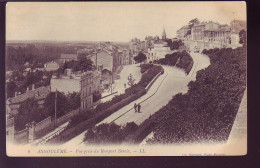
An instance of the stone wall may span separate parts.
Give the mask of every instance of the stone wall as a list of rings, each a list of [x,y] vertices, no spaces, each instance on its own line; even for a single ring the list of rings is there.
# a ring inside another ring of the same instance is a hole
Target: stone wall
[[[14,136],[14,142],[20,144],[24,144],[28,143],[29,133],[28,128],[25,129],[15,133]]]
[[[189,50],[193,51],[198,50],[200,52],[201,52],[205,49],[223,48],[229,48],[227,47],[234,48],[241,46],[239,45],[225,44],[216,42],[202,41],[189,40],[185,40],[183,41],[185,45],[188,49]]]
[[[51,123],[51,117],[49,117],[41,121],[35,125],[35,132],[38,132],[49,126]]]

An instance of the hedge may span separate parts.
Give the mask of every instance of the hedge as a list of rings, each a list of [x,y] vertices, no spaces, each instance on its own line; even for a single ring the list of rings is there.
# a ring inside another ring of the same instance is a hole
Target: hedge
[[[126,89],[125,93],[114,97],[112,100],[104,103],[99,104],[94,110],[78,116],[73,117],[69,124],[69,126],[62,132],[57,136],[48,141],[50,143],[60,143],[60,144],[70,140],[71,139],[87,129],[92,127],[109,116],[110,115],[126,105],[144,95],[146,92],[145,88],[149,83],[159,72],[163,72],[163,68],[161,66],[153,65],[150,69],[146,70],[146,71],[142,76],[141,80],[136,84],[131,87]]]

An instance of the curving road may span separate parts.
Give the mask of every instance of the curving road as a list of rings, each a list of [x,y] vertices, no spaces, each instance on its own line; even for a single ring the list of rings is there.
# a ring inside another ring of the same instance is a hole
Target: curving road
[[[114,122],[120,125],[124,125],[129,122],[134,122],[139,125],[151,115],[158,111],[162,106],[166,105],[171,98],[175,95],[179,93],[185,93],[189,90],[187,86],[189,82],[196,79],[196,72],[207,67],[210,65],[210,61],[208,57],[199,53],[191,53],[194,63],[193,67],[188,76],[186,76],[183,70],[179,69],[175,67],[163,66],[165,73],[159,77],[146,94],[135,101],[120,109],[96,125],[104,123],[109,123]],[[64,144],[64,146],[74,146],[82,143],[82,140],[86,131],[71,140]],[[141,103],[141,113],[135,113],[133,107],[135,103]],[[143,100],[148,99],[145,101]]]
[[[173,96],[179,93],[185,93],[189,90],[187,86],[189,82],[196,79],[196,72],[209,66],[210,64],[209,58],[207,56],[197,53],[190,53],[194,61],[194,65],[189,75],[185,75],[184,71],[175,67],[163,66],[165,73],[158,78],[146,95],[143,96],[136,101],[131,103],[123,108],[114,113],[110,116],[98,124],[105,123],[109,123],[114,122],[119,125],[123,125],[129,122],[134,122],[138,125],[148,118],[157,111],[163,106],[167,104],[169,100],[171,100]],[[128,112],[127,111],[131,109],[134,105],[134,103],[141,103],[141,113],[135,113],[134,109]],[[151,96],[150,98],[143,102],[142,101],[148,97]]]

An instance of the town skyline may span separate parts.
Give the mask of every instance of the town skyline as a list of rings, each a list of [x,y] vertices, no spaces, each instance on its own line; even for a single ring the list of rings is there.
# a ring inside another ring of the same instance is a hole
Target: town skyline
[[[132,2],[116,3],[96,3],[91,3],[30,3],[22,3],[14,4],[10,3],[7,5],[6,40],[9,41],[59,41],[63,42],[82,41],[96,42],[100,41],[127,42],[136,37],[142,40],[147,36],[161,36],[164,27],[168,38],[172,38],[176,37],[176,31],[192,19],[197,18],[201,21],[207,21],[211,20],[223,24],[229,24],[233,19],[246,20],[246,15],[244,11],[245,3],[241,2],[234,3],[224,2],[207,2],[202,7],[199,3],[171,2],[163,2],[136,3]],[[153,25],[151,29],[150,25]],[[182,17],[177,17],[181,15]]]

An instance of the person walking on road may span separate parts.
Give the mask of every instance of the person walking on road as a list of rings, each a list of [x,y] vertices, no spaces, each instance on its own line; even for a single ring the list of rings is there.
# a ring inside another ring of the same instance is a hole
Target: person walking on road
[[[136,113],[137,111],[137,104],[135,102],[134,107]]]
[[[142,105],[138,104],[138,113],[140,113],[141,106]]]

